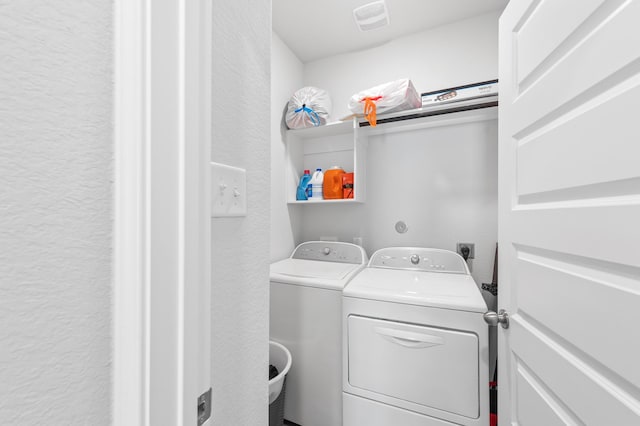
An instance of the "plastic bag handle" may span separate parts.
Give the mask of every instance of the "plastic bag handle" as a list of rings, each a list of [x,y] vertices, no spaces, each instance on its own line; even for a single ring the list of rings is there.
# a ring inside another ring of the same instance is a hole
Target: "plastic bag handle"
[[[317,113],[310,108],[305,105],[304,105],[293,112],[298,113],[304,111],[308,116],[314,126],[320,126],[320,119]]]
[[[365,103],[364,107],[364,111],[365,117],[371,126],[374,127],[378,124],[377,123],[376,109],[377,109],[375,102],[376,101],[382,98],[382,96],[375,97],[366,97],[362,99]]]

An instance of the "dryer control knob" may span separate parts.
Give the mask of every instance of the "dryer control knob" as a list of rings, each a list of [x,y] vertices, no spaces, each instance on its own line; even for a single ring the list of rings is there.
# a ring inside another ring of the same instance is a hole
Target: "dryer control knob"
[[[331,249],[329,247],[325,247],[323,250],[323,254],[325,255],[329,255],[331,253]]]
[[[416,265],[420,262],[420,258],[419,255],[415,254],[413,255],[412,255],[410,259],[412,264]]]

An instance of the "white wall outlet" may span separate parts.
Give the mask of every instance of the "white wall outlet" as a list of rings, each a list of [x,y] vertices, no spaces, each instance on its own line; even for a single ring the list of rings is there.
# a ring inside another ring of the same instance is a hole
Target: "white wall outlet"
[[[212,195],[212,208],[211,213],[212,217],[237,217],[246,216],[247,212],[246,203],[246,170],[239,168],[213,162],[211,163]]]

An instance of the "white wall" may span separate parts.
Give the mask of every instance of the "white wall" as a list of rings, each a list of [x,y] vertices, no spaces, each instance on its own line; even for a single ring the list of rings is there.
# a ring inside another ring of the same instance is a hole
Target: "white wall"
[[[331,57],[307,63],[304,68],[305,84],[319,87],[329,91],[333,104],[332,120],[337,120],[352,113],[347,108],[348,101],[355,92],[386,82],[401,78],[410,78],[419,93],[470,83],[496,79],[498,75],[498,11],[476,17],[397,39],[386,44],[375,48]]]
[[[369,254],[381,247],[414,245],[454,249],[456,242],[472,242],[476,244],[476,258],[471,264],[474,277],[478,283],[491,281],[497,230],[497,124],[493,121],[454,127],[433,129],[372,138],[369,143],[367,163],[367,202],[361,205],[345,205],[303,206],[303,231],[296,234],[296,243],[325,236],[337,236],[342,241],[352,241],[353,236],[363,236],[365,248]],[[350,96],[358,90],[398,78],[410,77],[419,92],[497,78],[498,11],[398,39],[379,47],[311,62],[304,65],[304,85],[314,85],[328,90],[332,97],[335,118],[349,114],[346,104]],[[394,223],[403,219],[410,225],[407,234],[395,233]]]
[[[112,227],[112,0],[82,2],[71,0],[48,1],[22,0],[0,3],[0,155],[0,403],[0,423],[4,425],[106,425],[110,424],[111,386],[111,249]]]
[[[271,84],[271,237],[270,258],[272,262],[288,257],[295,247],[295,234],[299,234],[301,230],[301,212],[294,207],[288,207],[286,203],[287,194],[285,190],[285,154],[284,133],[287,129],[284,120],[284,112],[291,96],[295,91],[303,86],[303,64],[283,42],[277,34],[272,33]]]
[[[213,397],[212,424],[219,425],[256,426],[266,425],[268,417],[267,376],[268,365],[269,249],[270,211],[269,198],[270,113],[266,106],[270,93],[271,6],[270,0],[254,1],[237,1],[215,0],[213,4],[213,89],[212,160],[247,169],[247,216],[240,218],[217,218],[212,220],[212,369]]]
[[[455,250],[457,242],[475,242],[476,259],[469,262],[474,277],[478,283],[491,282],[495,245],[497,241],[497,120],[488,121],[369,137],[367,161],[367,198],[364,204],[338,205],[334,204],[301,206],[304,210],[304,225],[300,241],[317,239],[321,236],[336,236],[341,241],[352,242],[355,236],[363,237],[363,246],[370,256],[376,249],[392,246],[409,246],[432,247]],[[395,232],[395,222],[405,221],[409,230],[403,234]]]

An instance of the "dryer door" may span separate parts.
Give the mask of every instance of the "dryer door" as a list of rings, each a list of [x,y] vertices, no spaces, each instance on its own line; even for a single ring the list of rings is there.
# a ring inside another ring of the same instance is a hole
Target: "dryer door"
[[[476,334],[350,315],[348,319],[348,381],[351,386],[423,406],[441,410],[471,418],[479,418],[478,339]]]

